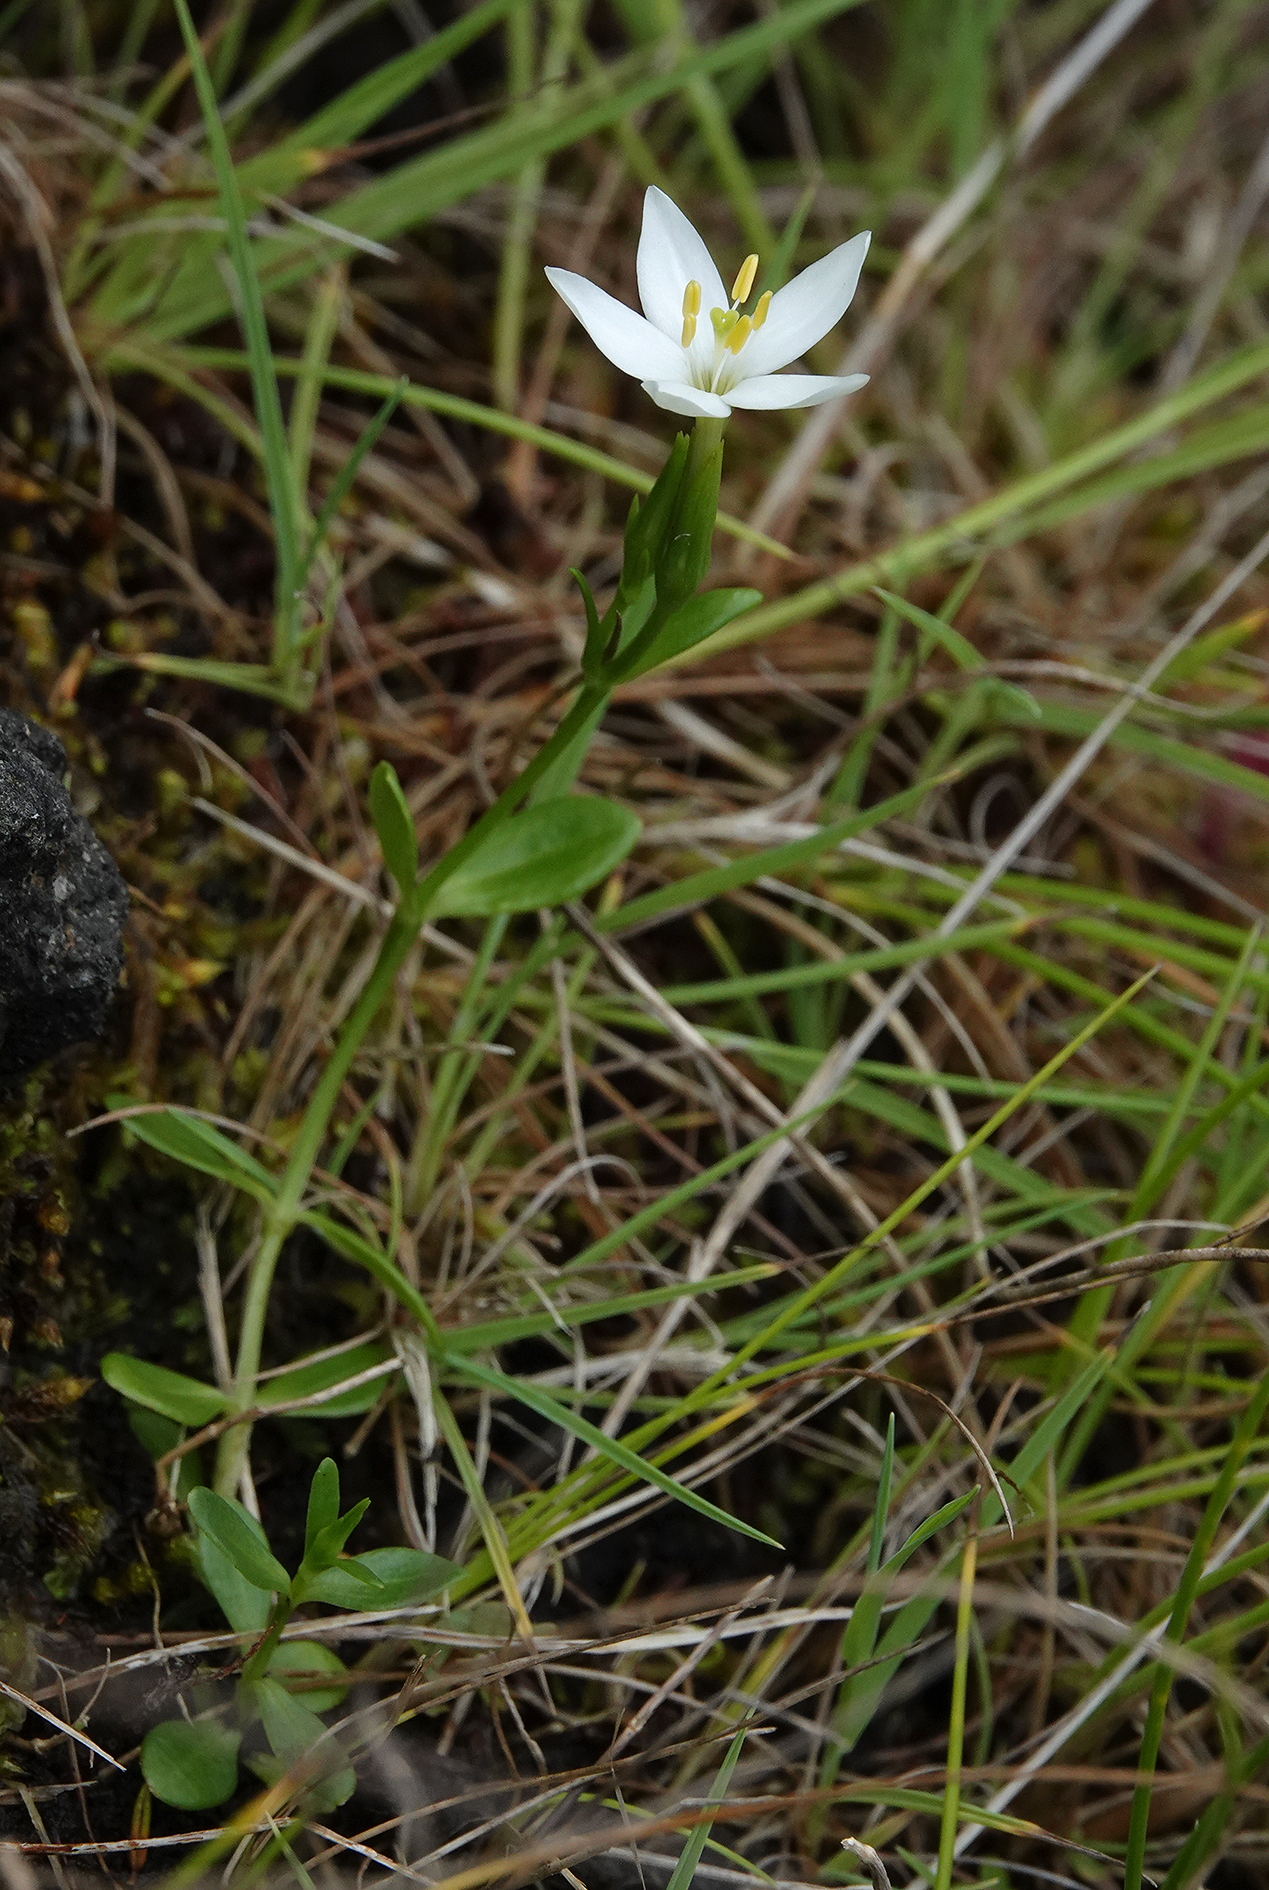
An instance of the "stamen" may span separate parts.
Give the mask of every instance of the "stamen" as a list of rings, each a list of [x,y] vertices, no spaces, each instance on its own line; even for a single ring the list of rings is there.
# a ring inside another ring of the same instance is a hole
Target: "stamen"
[[[755,331],[763,326],[767,317],[772,298],[772,291],[767,290],[760,298],[752,316],[752,326]]]
[[[684,293],[682,305],[682,314],[686,317],[697,317],[700,312],[702,301],[702,290],[700,282],[693,279],[687,283]]]
[[[732,288],[732,303],[738,304],[746,300],[752,289],[758,268],[759,258],[755,252],[746,258],[739,271]]]
[[[689,311],[684,314],[681,337],[681,345],[685,348],[691,344],[695,336],[697,324],[697,317],[695,313]]]
[[[752,331],[753,324],[749,316],[740,316],[726,340],[726,345],[733,355],[738,355]]]

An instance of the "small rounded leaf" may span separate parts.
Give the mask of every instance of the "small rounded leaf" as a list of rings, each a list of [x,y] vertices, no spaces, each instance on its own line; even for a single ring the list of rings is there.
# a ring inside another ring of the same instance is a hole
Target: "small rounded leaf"
[[[334,1738],[316,1715],[274,1679],[266,1676],[257,1689],[256,1702],[273,1755],[289,1770],[303,1769],[308,1775],[305,1799],[310,1808],[332,1809],[347,1801],[356,1788],[356,1777]]]
[[[395,879],[401,894],[408,892],[417,877],[418,863],[418,841],[413,819],[395,770],[390,763],[381,760],[372,773],[369,791],[370,810],[380,844],[384,862]]]
[[[141,1748],[141,1769],[152,1794],[170,1806],[187,1810],[203,1810],[219,1805],[231,1797],[238,1783],[237,1757],[241,1734],[213,1720],[187,1722],[179,1719],[162,1723],[148,1731]]]
[[[538,802],[494,829],[441,887],[434,910],[439,914],[484,917],[560,905],[581,895],[620,863],[636,844],[641,830],[638,819],[626,809],[600,798],[570,795]]]
[[[340,1706],[346,1697],[347,1686],[342,1684],[320,1685],[322,1676],[337,1682],[346,1679],[348,1669],[333,1650],[320,1643],[303,1641],[286,1641],[278,1646],[269,1664],[268,1674],[278,1680],[288,1691],[293,1692],[312,1713],[319,1714]]]

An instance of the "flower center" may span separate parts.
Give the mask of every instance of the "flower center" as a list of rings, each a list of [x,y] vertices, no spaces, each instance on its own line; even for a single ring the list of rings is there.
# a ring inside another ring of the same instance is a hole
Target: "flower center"
[[[734,281],[731,294],[731,305],[728,309],[712,308],[709,315],[716,339],[715,361],[709,382],[714,386],[727,377],[723,372],[725,356],[738,357],[750,335],[765,323],[772,298],[771,290],[764,292],[751,315],[741,313],[741,306],[751,293],[758,270],[759,256],[751,253],[745,260]],[[700,283],[689,282],[684,298],[683,346],[687,346],[694,339],[701,302]]]

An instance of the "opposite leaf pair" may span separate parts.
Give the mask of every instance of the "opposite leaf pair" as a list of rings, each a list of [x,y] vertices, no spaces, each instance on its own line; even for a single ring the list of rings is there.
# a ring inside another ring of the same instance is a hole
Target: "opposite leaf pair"
[[[642,827],[636,816],[611,801],[584,795],[565,795],[539,802],[494,827],[470,856],[440,887],[428,907],[429,916],[488,917],[561,905],[580,896],[621,863],[637,841]],[[413,890],[418,874],[418,844],[413,819],[392,764],[382,761],[375,768],[370,785],[370,806],[384,861],[404,898]]]
[[[341,1703],[347,1671],[334,1652],[316,1641],[280,1641],[295,1606],[313,1601],[350,1609],[413,1606],[436,1595],[461,1573],[444,1559],[407,1548],[387,1548],[347,1557],[343,1547],[368,1506],[368,1498],[340,1515],[338,1469],[329,1457],[320,1464],[310,1487],[303,1561],[292,1576],[272,1552],[262,1527],[240,1504],[201,1487],[190,1492],[189,1508],[197,1527],[200,1571],[233,1628],[262,1637],[248,1656],[228,1706],[213,1702],[195,1718],[170,1720],[152,1728],[142,1744],[141,1766],[148,1789],[165,1803],[191,1811],[222,1804],[238,1787],[240,1745],[257,1723],[268,1748],[256,1747],[245,1763],[269,1783],[290,1772],[310,1809],[325,1812],[344,1802],[355,1788],[355,1773],[319,1714]]]

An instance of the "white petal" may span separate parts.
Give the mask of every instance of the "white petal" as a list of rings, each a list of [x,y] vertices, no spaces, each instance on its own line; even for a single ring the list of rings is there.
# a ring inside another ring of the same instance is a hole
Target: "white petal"
[[[582,276],[556,268],[547,268],[545,273],[556,290],[602,352],[621,370],[637,378],[678,379],[684,373],[684,353],[681,347],[643,317]]]
[[[731,411],[730,404],[718,395],[699,388],[681,380],[667,381],[644,380],[642,386],[659,407],[676,414],[725,418]]]
[[[870,232],[863,232],[815,263],[774,295],[763,327],[750,336],[737,360],[744,377],[769,374],[799,358],[839,321],[852,300],[870,241]]]
[[[862,374],[840,377],[791,374],[772,374],[746,379],[728,391],[728,399],[734,408],[766,410],[808,408],[851,393],[867,383],[869,376]]]
[[[645,316],[677,344],[682,332],[684,291],[692,279],[701,284],[702,300],[700,323],[713,340],[708,318],[710,308],[729,306],[724,285],[704,243],[692,224],[665,193],[651,185],[646,192],[636,266],[638,288]]]

